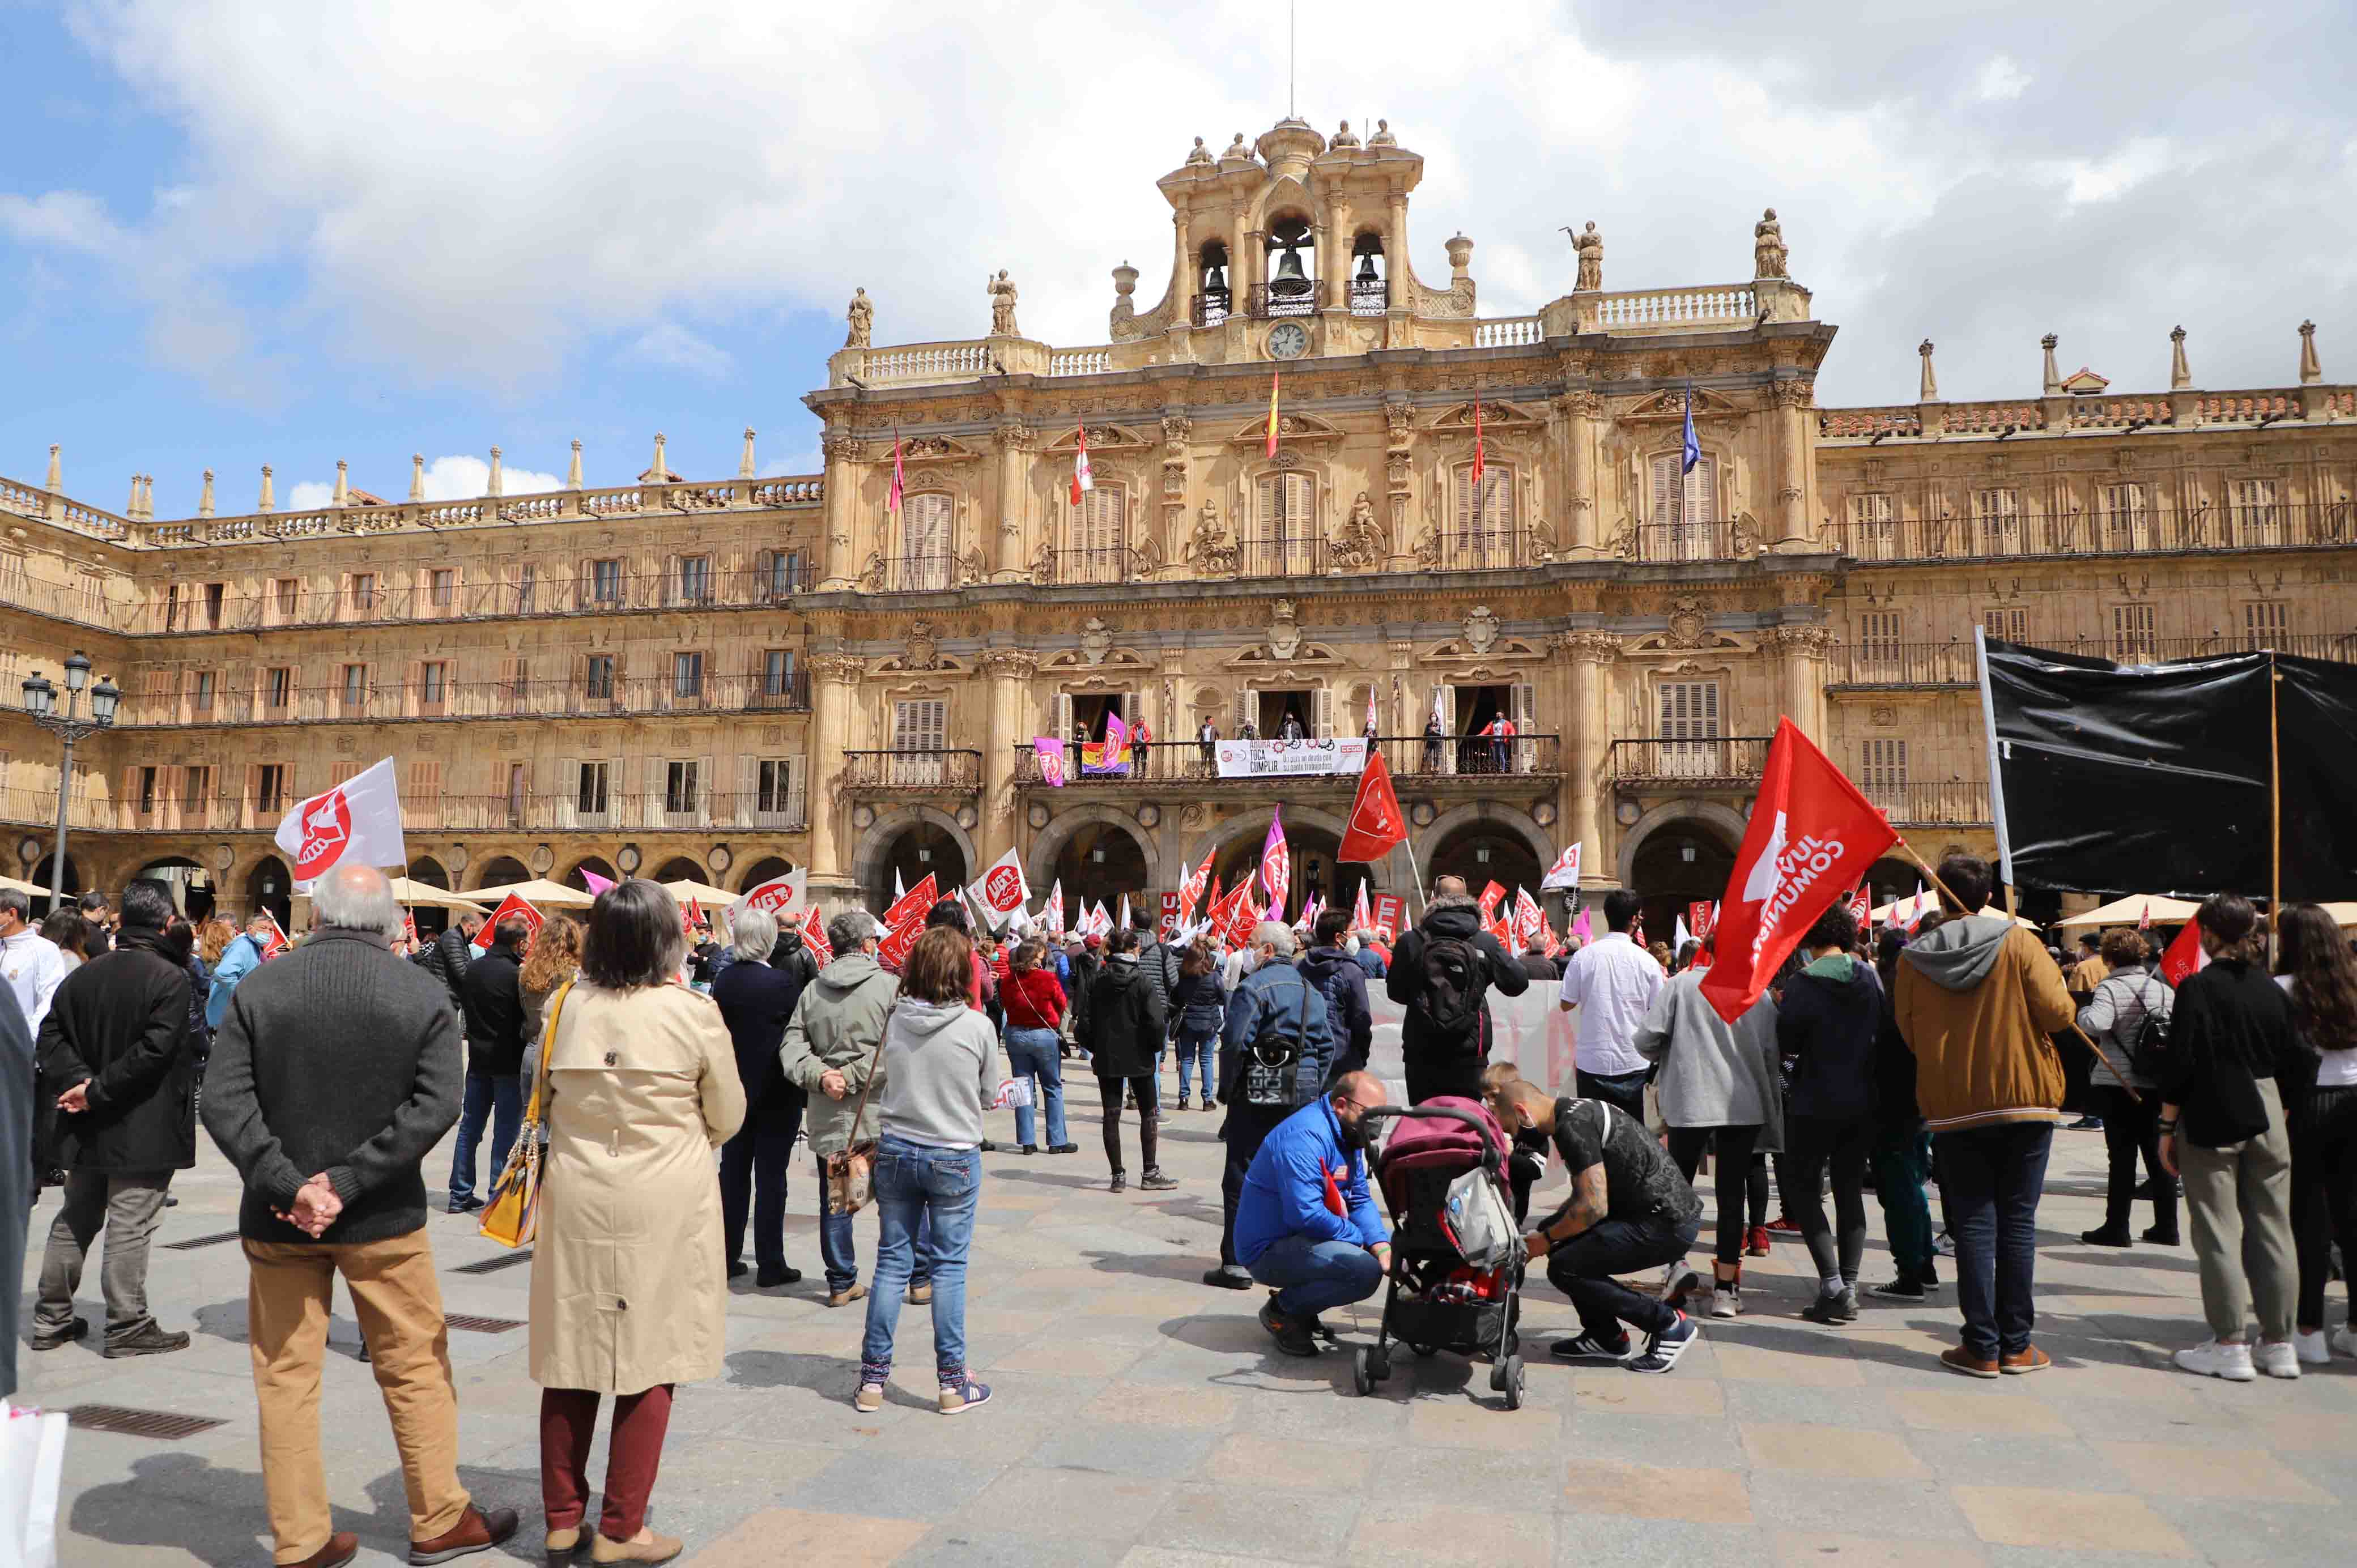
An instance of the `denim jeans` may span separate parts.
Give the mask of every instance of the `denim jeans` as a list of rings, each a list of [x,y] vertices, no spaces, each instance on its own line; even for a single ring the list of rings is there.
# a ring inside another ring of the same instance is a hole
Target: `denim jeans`
[[[1954,1246],[1963,1348],[1983,1360],[2020,1353],[2028,1347],[2034,1322],[2035,1217],[2051,1144],[2053,1124],[2037,1121],[1939,1133],[1934,1139],[1943,1201]]]
[[[1879,1125],[1871,1155],[1878,1199],[1883,1212],[1889,1248],[1899,1278],[1928,1283],[1936,1276],[1933,1232],[1923,1188],[1929,1171],[1927,1139],[1917,1122]]]
[[[817,1203],[820,1220],[820,1253],[830,1294],[838,1294],[857,1283],[856,1249],[853,1232],[854,1216],[828,1212],[824,1162],[822,1155],[815,1160]],[[909,1283],[911,1288],[928,1285],[931,1280],[929,1252],[931,1224],[930,1216],[921,1223],[917,1236]]]
[[[1214,1098],[1214,1066],[1219,1045],[1219,1033],[1216,1029],[1197,1031],[1182,1027],[1178,1036],[1175,1047],[1176,1068],[1178,1094],[1182,1101],[1190,1094],[1191,1069],[1199,1069],[1203,1099],[1207,1103]]]
[[[1653,1334],[1673,1326],[1677,1312],[1661,1301],[1621,1285],[1615,1275],[1637,1273],[1684,1258],[1693,1248],[1699,1229],[1697,1221],[1615,1220],[1608,1219],[1550,1251],[1545,1259],[1546,1277],[1572,1301],[1587,1333],[1609,1346],[1626,1343],[1622,1321]]]
[[[468,1202],[476,1194],[477,1152],[487,1119],[492,1123],[492,1144],[487,1182],[494,1182],[503,1168],[519,1131],[523,1112],[521,1073],[496,1074],[466,1072],[448,1194],[453,1202]]]
[[[1316,1240],[1296,1234],[1273,1241],[1250,1268],[1255,1282],[1275,1288],[1278,1312],[1288,1317],[1304,1316],[1368,1299],[1382,1286],[1383,1270],[1372,1252],[1352,1240]]]
[[[967,1263],[980,1187],[979,1150],[931,1148],[887,1135],[880,1141],[874,1172],[874,1189],[880,1227],[877,1262],[867,1308],[862,1352],[863,1381],[880,1381],[891,1366],[897,1322],[920,1251],[930,1263],[932,1290],[931,1308],[937,1370],[942,1383],[963,1382],[966,1363],[963,1318]],[[931,1234],[920,1240],[919,1231],[930,1219]]]
[[[800,1130],[804,1106],[801,1095],[779,1089],[753,1109],[737,1133],[721,1146],[718,1177],[723,1203],[725,1256],[731,1265],[741,1260],[748,1216],[752,1226],[754,1259],[759,1270],[774,1273],[785,1268],[784,1223],[790,1156]]]
[[[1006,1031],[1005,1043],[1013,1076],[1033,1078],[1037,1111],[1045,1113],[1047,1144],[1057,1147],[1067,1142],[1060,1067],[1060,1038],[1055,1029],[1012,1027]],[[1037,1145],[1035,1108],[1017,1105],[1016,1114],[1018,1144],[1028,1147]]]

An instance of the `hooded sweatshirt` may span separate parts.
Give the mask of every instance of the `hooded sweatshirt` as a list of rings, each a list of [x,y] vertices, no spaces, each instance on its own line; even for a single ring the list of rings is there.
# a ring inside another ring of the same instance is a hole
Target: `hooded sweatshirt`
[[[1873,1049],[1882,1010],[1881,990],[1871,968],[1847,954],[1835,954],[1813,961],[1786,982],[1777,1012],[1776,1030],[1780,1052],[1797,1061],[1790,1082],[1790,1109],[1792,1115],[1835,1121],[1857,1121],[1868,1116],[1872,1108]]]
[[[2075,1015],[2062,973],[2031,934],[2002,916],[1978,915],[1946,922],[1930,936],[1910,943],[1899,958],[1894,1015],[1900,1035],[1917,1059],[1917,1096],[1928,1130],[1936,1133],[2020,1122],[2056,1122],[2064,1089],[2064,1071],[2049,1035],[2070,1025]]]
[[[937,1004],[904,998],[893,1011],[885,1043],[880,1123],[882,1133],[913,1144],[955,1149],[976,1147],[984,1137],[983,1112],[994,1094],[993,1055],[997,1037],[987,1018],[963,1003]]]
[[[873,1140],[877,1126],[880,1083],[863,1113],[859,1109],[859,1091],[867,1080],[899,990],[899,981],[864,951],[853,951],[832,961],[804,990],[789,1022],[780,1051],[786,1076],[807,1091],[806,1133],[815,1155],[841,1153],[853,1143]],[[842,1071],[850,1090],[841,1101],[829,1098],[823,1090],[823,1077],[829,1069]],[[855,1133],[853,1116],[860,1117]]]

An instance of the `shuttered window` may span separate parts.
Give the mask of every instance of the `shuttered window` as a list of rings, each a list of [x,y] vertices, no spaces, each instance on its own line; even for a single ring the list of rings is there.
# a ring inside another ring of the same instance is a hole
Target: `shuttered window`
[[[1514,476],[1512,468],[1486,462],[1479,488],[1474,485],[1470,462],[1455,468],[1452,512],[1455,526],[1448,564],[1475,569],[1491,564],[1504,566],[1512,563],[1512,545],[1514,525]]]
[[[1862,613],[1859,618],[1859,650],[1862,658],[1870,662],[1894,663],[1900,659],[1903,632],[1903,617],[1897,611]]]
[[[2157,648],[2155,607],[2148,604],[2115,605],[2111,609],[2112,657],[2118,661],[2142,661],[2154,659]]]
[[[2283,601],[2253,601],[2244,605],[2245,649],[2252,651],[2283,648],[2287,628],[2287,606]]]
[[[1703,559],[1715,555],[1713,525],[1720,512],[1716,460],[1702,456],[1691,470],[1682,471],[1683,455],[1674,451],[1652,458],[1652,521],[1661,532],[1649,542],[1648,556],[1662,559]]]
[[[2028,615],[2026,607],[1991,607],[1984,612],[1983,625],[1987,637],[2014,643],[2029,640]]]
[[[2137,483],[2119,483],[2102,486],[2098,499],[2103,547],[2108,550],[2128,550],[2140,547],[2148,542],[2150,519],[2149,503],[2145,487]]]
[[[1889,493],[1872,492],[1850,496],[1847,505],[1851,528],[1850,552],[1862,559],[1888,559],[1897,555],[1894,499]]]
[[[2019,547],[2019,491],[2012,487],[1981,489],[1975,493],[1974,512],[1985,553],[2017,554]]]
[[[586,761],[579,764],[576,780],[576,810],[584,817],[603,817],[609,809],[610,764],[603,761]]]
[[[892,748],[897,751],[941,750],[945,747],[946,727],[946,702],[939,700],[900,701],[895,703]]]
[[[1312,477],[1296,471],[1262,475],[1256,485],[1256,510],[1254,523],[1244,542],[1244,575],[1278,576],[1311,574],[1317,570],[1318,531],[1315,517],[1316,486]]]
[[[1667,739],[1716,738],[1720,733],[1719,683],[1716,682],[1666,682],[1661,688],[1661,737]]]
[[[946,589],[951,582],[952,509],[950,495],[936,492],[906,496],[901,515],[901,560],[895,586],[907,591],[931,591]]]
[[[1881,787],[1905,785],[1908,774],[1908,743],[1905,739],[1876,738],[1863,742],[1859,783],[1869,790]]]

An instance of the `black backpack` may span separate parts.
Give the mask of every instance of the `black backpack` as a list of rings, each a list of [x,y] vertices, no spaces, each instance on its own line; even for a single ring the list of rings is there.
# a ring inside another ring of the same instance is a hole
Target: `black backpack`
[[[1427,936],[1420,957],[1423,983],[1408,1009],[1420,1022],[1423,1037],[1428,1045],[1453,1046],[1465,1055],[1479,1055],[1482,1046],[1482,1026],[1488,968],[1483,955],[1472,942],[1455,937]]]
[[[2166,1076],[2170,1051],[2169,1034],[2175,999],[2164,985],[2163,993],[2169,996],[2169,1005],[2155,1008],[2148,998],[2151,977],[2146,975],[2147,987],[2134,992],[2145,1014],[2137,1035],[2130,1048],[2130,1068],[2136,1075],[2155,1082]]]

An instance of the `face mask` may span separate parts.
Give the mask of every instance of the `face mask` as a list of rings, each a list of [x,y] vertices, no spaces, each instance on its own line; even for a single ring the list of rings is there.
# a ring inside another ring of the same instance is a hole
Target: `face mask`
[[[1263,962],[1262,955],[1255,950],[1243,954],[1242,964],[1242,972],[1247,974],[1255,971]]]
[[[1343,1146],[1348,1149],[1367,1149],[1373,1144],[1373,1129],[1363,1111],[1356,1119],[1345,1121],[1338,1117],[1339,1137]]]

